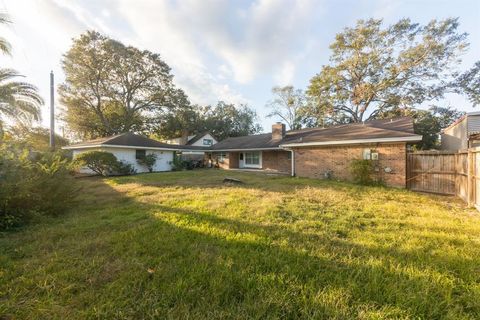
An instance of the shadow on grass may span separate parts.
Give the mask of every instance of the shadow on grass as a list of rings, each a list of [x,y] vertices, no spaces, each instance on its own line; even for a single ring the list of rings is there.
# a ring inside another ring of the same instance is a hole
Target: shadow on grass
[[[171,205],[141,202],[98,179],[87,180],[83,206],[54,226],[38,225],[13,236],[11,246],[22,246],[22,242],[31,244],[22,250],[31,252],[6,263],[14,267],[17,263],[24,265],[19,272],[10,271],[1,291],[7,293],[8,308],[0,309],[6,314],[37,316],[57,312],[59,316],[114,318],[312,318],[318,319],[373,318],[441,318],[447,315],[462,317],[480,315],[477,296],[462,285],[459,278],[437,268],[438,264],[447,266],[464,265],[456,258],[431,258],[427,263],[416,253],[392,249],[366,247],[349,241],[348,235],[339,235],[333,230],[314,234],[292,230],[280,224],[256,224]],[[31,285],[51,278],[57,287],[45,290]],[[183,182],[165,181],[162,187],[186,187]],[[256,181],[247,187],[272,191],[270,187]],[[43,251],[45,256],[29,259],[35,250]],[[130,180],[140,185],[159,186],[153,183]],[[202,187],[192,187],[187,192],[198,192]],[[288,188],[273,191],[288,193]],[[23,280],[14,277],[24,272]],[[23,310],[15,310],[21,301]],[[16,286],[24,286],[19,290],[12,290]]]

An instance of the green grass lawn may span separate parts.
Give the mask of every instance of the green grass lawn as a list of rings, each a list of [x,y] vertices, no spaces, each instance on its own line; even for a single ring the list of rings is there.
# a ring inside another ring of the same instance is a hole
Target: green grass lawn
[[[417,194],[408,191],[378,187],[360,187],[345,183],[215,170],[194,171],[150,174],[108,179],[92,178],[78,179],[81,187],[75,209],[65,215],[32,223],[21,230],[0,234],[0,319],[83,319],[87,318],[114,319],[168,318],[176,319],[275,318],[352,319],[480,319],[480,215],[454,198]],[[221,183],[225,176],[243,179],[244,185],[226,186]]]

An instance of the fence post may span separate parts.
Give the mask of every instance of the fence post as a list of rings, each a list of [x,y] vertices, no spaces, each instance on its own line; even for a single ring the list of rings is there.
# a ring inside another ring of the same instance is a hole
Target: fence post
[[[475,156],[471,149],[468,149],[467,164],[467,190],[468,206],[473,206],[475,202],[475,191],[474,189],[475,185],[474,180],[475,160],[474,156]]]

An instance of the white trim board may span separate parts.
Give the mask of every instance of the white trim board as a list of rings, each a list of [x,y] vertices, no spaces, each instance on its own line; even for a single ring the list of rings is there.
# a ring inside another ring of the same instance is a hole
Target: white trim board
[[[227,149],[209,150],[205,151],[211,153],[218,152],[239,152],[246,151],[246,152],[250,151],[254,151],[273,150],[284,150],[280,147],[272,147],[268,148],[257,148],[239,149]]]
[[[98,144],[98,145],[76,146],[70,146],[62,147],[62,149],[67,150],[87,149],[94,148],[113,148],[134,149],[156,150],[172,151],[176,151],[197,152],[209,152],[210,150],[187,149],[179,148],[172,148],[154,147],[136,146],[116,145],[102,144]]]
[[[422,135],[416,135],[414,136],[386,138],[361,139],[349,140],[326,141],[322,142],[313,142],[297,143],[293,143],[283,144],[279,146],[282,148],[297,147],[312,146],[316,146],[339,145],[343,145],[372,143],[391,142],[397,142],[422,141]]]

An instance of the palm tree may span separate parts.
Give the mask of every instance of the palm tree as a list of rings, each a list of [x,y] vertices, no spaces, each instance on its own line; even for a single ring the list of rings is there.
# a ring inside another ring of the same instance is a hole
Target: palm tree
[[[14,78],[23,77],[17,71],[10,69],[0,69],[0,114],[4,115],[10,118],[17,119],[28,119],[32,117],[36,120],[40,120],[40,107],[43,103],[43,99],[39,96],[37,88],[29,83],[18,81],[13,81]]]
[[[15,70],[2,68],[0,70],[0,137],[1,139],[2,127],[2,116],[17,120],[29,120],[33,119],[38,120],[40,119],[40,108],[44,101],[38,93],[38,89],[34,86],[28,83],[20,81],[17,81],[18,77],[24,77]],[[10,54],[10,44],[5,39],[0,37],[0,52],[6,54]],[[0,13],[0,25],[10,23],[8,16]]]
[[[10,44],[5,38],[1,37],[0,38],[0,52],[10,55],[11,51],[11,47]],[[6,14],[0,13],[0,25],[5,24],[7,24],[11,22]]]

